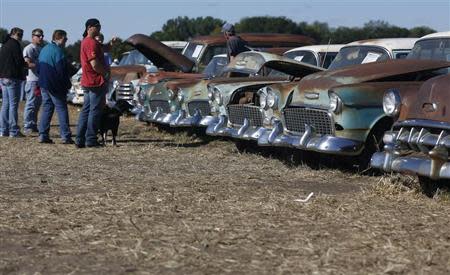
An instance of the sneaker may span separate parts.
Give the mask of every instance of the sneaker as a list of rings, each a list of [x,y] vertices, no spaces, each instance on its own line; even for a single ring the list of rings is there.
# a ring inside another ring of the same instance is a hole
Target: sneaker
[[[39,139],[39,143],[44,144],[54,144],[53,139],[52,141],[49,137],[48,139]]]
[[[85,148],[85,144],[81,143],[80,144],[76,142],[74,142],[76,148],[81,149],[81,148]]]
[[[71,139],[66,139],[68,140],[63,140],[62,144],[69,144],[67,145],[71,144],[75,144],[75,142]]]
[[[21,138],[26,137],[23,133],[19,132],[18,133],[14,135],[10,134],[9,137],[12,138]]]
[[[86,147],[91,148],[96,148],[103,147],[104,145],[98,142],[91,144],[86,144]]]

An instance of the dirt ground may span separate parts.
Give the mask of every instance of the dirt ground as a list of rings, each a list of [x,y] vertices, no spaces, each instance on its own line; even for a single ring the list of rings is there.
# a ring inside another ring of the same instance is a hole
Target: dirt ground
[[[184,132],[168,133],[126,117],[122,121],[118,147],[80,149],[59,143],[56,120],[51,134],[56,144],[38,144],[36,135],[22,139],[0,138],[0,191],[0,274],[104,274],[108,273],[155,274],[211,274],[222,273],[245,274],[450,274],[450,195],[442,193],[431,199],[421,194],[413,177],[363,176],[330,168],[312,169],[306,166],[289,164],[281,157],[270,157],[253,153],[239,153],[231,141],[199,137]],[[78,109],[71,107],[71,120],[75,126]],[[307,197],[311,192],[315,193],[308,202],[295,201]]]

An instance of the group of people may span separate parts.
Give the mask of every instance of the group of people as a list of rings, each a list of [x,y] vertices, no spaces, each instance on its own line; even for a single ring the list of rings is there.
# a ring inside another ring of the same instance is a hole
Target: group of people
[[[34,132],[39,132],[39,143],[54,143],[49,134],[51,121],[55,108],[57,113],[62,144],[75,144],[77,148],[102,146],[97,142],[97,134],[108,86],[110,75],[109,65],[104,53],[114,41],[107,45],[102,45],[101,25],[98,19],[92,18],[86,21],[80,52],[80,58],[83,74],[82,72],[81,85],[85,88],[84,103],[79,117],[76,137],[73,141],[69,123],[69,116],[66,98],[71,85],[68,63],[64,50],[67,39],[67,33],[63,30],[54,30],[51,42],[43,46],[44,31],[38,28],[33,30],[31,43],[22,50],[21,43],[24,31],[16,27],[12,28],[9,34],[2,42],[2,47],[0,51],[0,82],[2,93],[2,101],[0,123],[0,137],[18,138]],[[24,130],[22,134],[18,123],[18,108],[21,90],[21,83],[25,80],[26,102],[24,110]],[[38,113],[40,109],[40,118],[38,124]]]

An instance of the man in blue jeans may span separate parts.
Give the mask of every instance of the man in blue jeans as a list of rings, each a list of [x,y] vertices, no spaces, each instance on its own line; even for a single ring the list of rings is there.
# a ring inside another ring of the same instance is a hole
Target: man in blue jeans
[[[78,124],[76,142],[77,148],[90,147],[98,147],[102,145],[96,140],[103,108],[105,104],[105,98],[107,90],[110,72],[108,67],[104,60],[104,53],[101,44],[94,38],[99,35],[101,28],[100,22],[94,18],[87,20],[85,24],[85,31],[83,35],[84,39],[81,43],[80,54],[80,58],[83,74],[82,73],[81,86],[85,88],[84,97],[84,102],[82,110],[79,117]]]
[[[18,124],[18,107],[20,98],[21,84],[25,77],[24,71],[25,67],[25,61],[23,57],[20,42],[23,36],[23,30],[14,26],[4,41],[2,41],[3,45],[0,51],[0,83],[2,90],[2,101],[0,125],[0,136],[19,137],[25,136],[20,131]]]
[[[53,143],[49,136],[51,118],[55,109],[57,113],[61,137],[63,144],[72,144],[74,143],[71,137],[71,133],[69,125],[69,118],[66,98],[68,91],[71,87],[70,76],[68,71],[67,60],[63,50],[67,40],[67,33],[63,30],[55,30],[52,37],[52,42],[46,45],[41,51],[39,57],[39,84],[41,88],[42,98],[42,107],[39,128],[39,143]]]
[[[26,80],[25,88],[26,102],[24,110],[24,133],[28,134],[32,132],[38,132],[37,123],[37,116],[39,109],[41,105],[41,95],[40,88],[38,84],[38,79],[37,67],[38,59],[42,44],[44,36],[42,29],[37,28],[32,31],[32,39],[31,43],[26,46],[23,51],[23,56],[28,66],[28,74]]]

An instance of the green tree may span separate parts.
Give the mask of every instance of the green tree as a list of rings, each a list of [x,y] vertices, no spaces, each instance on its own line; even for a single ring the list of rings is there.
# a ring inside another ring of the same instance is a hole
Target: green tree
[[[181,40],[186,41],[193,37],[200,35],[208,35],[210,34],[222,26],[224,22],[223,20],[211,17],[212,16],[205,17],[189,18],[185,16],[183,17],[179,16],[179,17],[172,19],[168,20],[163,26],[161,31],[158,31],[151,34],[151,38],[152,37],[161,41],[166,40]]]
[[[415,27],[409,30],[409,37],[421,37],[431,33],[437,32],[435,30],[425,26],[417,26],[419,27]]]
[[[285,17],[258,16],[254,17],[246,17],[240,20],[235,26],[237,32],[246,33],[295,33],[297,28],[297,24],[292,20]]]

